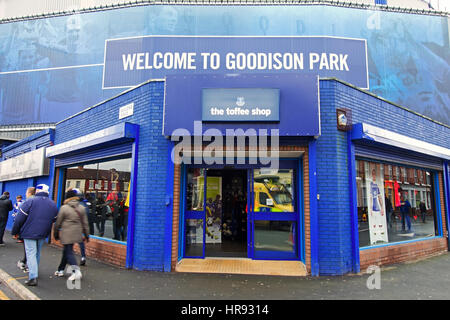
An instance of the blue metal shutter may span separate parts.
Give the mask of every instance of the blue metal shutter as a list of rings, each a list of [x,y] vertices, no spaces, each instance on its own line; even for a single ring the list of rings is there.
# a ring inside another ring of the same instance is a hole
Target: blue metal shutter
[[[73,152],[56,157],[55,158],[55,163],[56,167],[66,166],[76,164],[89,162],[98,161],[102,159],[125,155],[132,153],[132,141],[124,143],[106,146],[100,148],[98,147],[93,147],[82,150],[81,151]]]
[[[376,143],[355,143],[355,155],[359,157],[407,165],[438,170],[442,170],[443,166],[442,159],[422,154],[404,149],[397,148]]]

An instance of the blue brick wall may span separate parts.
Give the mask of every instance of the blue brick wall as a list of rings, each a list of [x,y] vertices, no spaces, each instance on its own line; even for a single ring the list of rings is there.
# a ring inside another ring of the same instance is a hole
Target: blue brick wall
[[[53,141],[54,131],[53,129],[46,129],[33,135],[15,143],[3,148],[2,151],[2,160],[14,157],[23,153],[29,152],[38,149],[38,148],[50,146],[52,141]]]
[[[54,134],[54,129],[46,129],[22,140],[3,148],[2,153],[2,161],[42,147],[46,147],[51,145]],[[50,175],[18,180],[6,181],[1,183],[2,192],[6,191],[10,192],[10,199],[14,204],[16,201],[16,196],[21,195],[25,200],[26,189],[31,186],[36,186],[37,184],[44,183],[52,187],[51,180],[51,170],[53,162],[50,163]],[[9,214],[7,225],[7,230],[11,230],[13,225],[12,210]]]
[[[318,203],[319,242],[318,246],[319,254],[319,274],[343,274],[351,271],[352,264],[351,253],[351,243],[349,205],[349,194],[347,160],[347,145],[346,134],[336,130],[335,100],[336,94],[334,87],[335,82],[326,82],[320,81],[320,90],[321,134],[317,141],[317,191],[320,196]]]
[[[164,82],[159,81],[147,83],[133,90],[124,93],[115,98],[98,105],[57,124],[55,138],[55,145],[105,128],[123,122],[133,123],[140,125],[137,166],[138,166],[135,222],[133,256],[133,268],[145,270],[163,271],[166,209],[165,205],[166,187],[166,175],[168,159],[168,141],[162,136],[163,105],[164,99]],[[134,114],[129,117],[119,120],[119,108],[134,101]]]
[[[353,123],[363,122],[372,125],[407,136],[450,149],[450,128],[446,126],[433,121],[428,118],[377,98],[362,91],[358,90],[339,82],[334,82],[336,97],[336,106],[350,108],[352,112]]]
[[[411,137],[444,147],[450,148],[450,128],[437,123],[419,115],[377,98],[338,81],[330,80],[320,80],[320,88],[321,134],[317,142],[317,186],[320,197],[318,204],[319,226],[319,274],[324,275],[328,274],[332,275],[343,274],[352,272],[350,199],[348,177],[347,146],[347,134],[336,129],[336,108],[343,108],[352,109],[352,123],[363,122]]]

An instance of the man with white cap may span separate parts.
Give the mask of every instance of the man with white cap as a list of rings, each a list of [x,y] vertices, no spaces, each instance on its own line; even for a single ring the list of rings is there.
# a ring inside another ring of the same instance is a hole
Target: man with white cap
[[[55,221],[58,212],[56,204],[49,197],[49,186],[45,184],[38,184],[36,188],[35,196],[25,201],[20,208],[15,220],[12,232],[13,236],[20,234],[24,241],[27,259],[27,263],[29,270],[29,279],[24,283],[29,286],[37,286],[38,269],[40,258],[40,251],[45,240],[50,234],[53,222]]]

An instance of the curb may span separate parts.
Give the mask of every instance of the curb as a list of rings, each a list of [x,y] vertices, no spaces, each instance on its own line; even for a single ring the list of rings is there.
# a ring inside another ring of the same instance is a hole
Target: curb
[[[22,299],[25,300],[41,300],[41,299],[24,286],[20,283],[14,278],[1,269],[0,270],[0,282],[2,282],[7,286],[16,294]]]

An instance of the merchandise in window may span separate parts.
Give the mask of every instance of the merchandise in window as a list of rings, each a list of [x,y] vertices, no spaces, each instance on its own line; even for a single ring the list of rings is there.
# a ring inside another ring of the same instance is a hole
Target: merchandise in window
[[[204,199],[203,200],[204,188],[204,169],[196,168],[189,168],[187,176],[187,195],[186,193],[187,209],[189,211],[203,211]]]
[[[72,167],[66,169],[64,195],[69,189],[76,188],[83,194],[81,202],[86,208],[89,226],[89,233],[92,235],[116,240],[126,242],[127,238],[129,199],[129,186],[131,175],[131,158],[102,162],[93,164],[79,165]]]
[[[434,197],[434,189],[432,183],[432,170],[412,168],[406,166],[360,160],[356,160],[356,174],[359,242],[360,248],[377,245],[431,237],[439,234]]]

